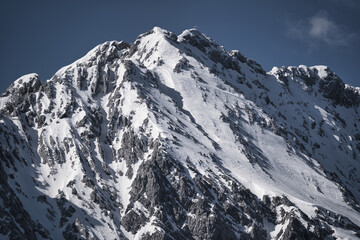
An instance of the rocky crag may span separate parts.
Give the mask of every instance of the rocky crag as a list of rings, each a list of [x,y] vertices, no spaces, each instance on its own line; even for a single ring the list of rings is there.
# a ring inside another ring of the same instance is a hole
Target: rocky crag
[[[111,41],[97,46],[81,59],[61,69],[49,80],[41,82],[37,74],[25,75],[14,82],[0,97],[0,239],[339,239],[355,239],[360,237],[360,89],[346,84],[326,66],[275,67],[267,73],[258,63],[244,56],[238,51],[227,51],[207,36],[194,29],[186,30],[180,36],[156,27],[150,31],[139,36],[134,43]]]

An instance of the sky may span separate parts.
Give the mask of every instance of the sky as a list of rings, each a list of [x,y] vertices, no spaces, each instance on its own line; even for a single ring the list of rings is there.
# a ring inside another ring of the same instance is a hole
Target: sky
[[[290,0],[231,0],[213,1],[190,0],[172,1],[154,0],[150,1],[78,0],[47,1],[43,0],[1,0],[0,5],[0,92],[4,91],[12,82],[23,75],[34,72],[39,74],[41,80],[46,81],[60,68],[80,58],[97,45],[109,40],[123,40],[130,43],[134,41],[138,35],[158,26],[179,35],[184,29],[196,28],[213,39],[227,50],[238,50],[248,57],[258,61],[267,72],[274,66],[326,65],[341,77],[345,83],[360,87],[360,6],[360,0],[304,0],[300,1]]]

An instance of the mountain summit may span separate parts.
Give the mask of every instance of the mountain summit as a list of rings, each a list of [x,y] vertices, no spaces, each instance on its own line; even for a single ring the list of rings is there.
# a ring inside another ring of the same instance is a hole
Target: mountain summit
[[[268,73],[256,62],[244,56],[238,51],[227,51],[210,38],[195,29],[185,30],[180,36],[157,27],[141,35],[132,43],[109,41],[97,46],[82,58],[56,72],[51,79],[41,82],[37,74],[25,75],[14,82],[0,97],[0,239],[339,239],[352,239],[360,237],[360,89],[346,84],[326,66],[275,67]]]

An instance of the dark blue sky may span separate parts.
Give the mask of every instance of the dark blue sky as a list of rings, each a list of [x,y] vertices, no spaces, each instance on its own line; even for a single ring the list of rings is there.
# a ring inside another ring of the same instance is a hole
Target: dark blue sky
[[[159,1],[71,0],[54,1],[26,0],[2,0],[0,4],[0,67],[1,73],[0,92],[6,89],[14,80],[25,74],[35,72],[39,74],[42,82],[51,77],[57,70],[83,56],[96,45],[108,40],[124,40],[132,43],[138,35],[156,26],[162,27],[179,35],[184,29],[195,27],[212,38],[228,50],[235,49],[240,50],[244,55],[257,61],[268,71],[274,66],[283,66],[304,64],[309,66],[318,64],[327,65],[346,82],[356,86],[360,86],[359,70],[360,66],[360,0],[308,0],[298,1],[286,0],[210,1],[183,0],[179,1]]]

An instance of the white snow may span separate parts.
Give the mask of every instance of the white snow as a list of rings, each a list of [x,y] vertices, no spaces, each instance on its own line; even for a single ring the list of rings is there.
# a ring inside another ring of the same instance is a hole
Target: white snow
[[[315,217],[316,205],[347,217],[356,224],[360,226],[360,216],[343,199],[343,195],[338,186],[326,176],[323,169],[337,171],[337,167],[347,175],[353,168],[359,169],[360,165],[351,155],[355,148],[350,144],[353,140],[355,118],[358,114],[356,109],[340,107],[334,109],[319,96],[306,92],[296,77],[285,86],[277,74],[284,69],[275,67],[265,76],[256,73],[247,64],[239,63],[247,82],[243,85],[235,80],[241,75],[232,69],[216,76],[209,71],[213,65],[221,66],[212,62],[199,50],[187,44],[196,56],[185,53],[185,35],[194,34],[190,29],[178,36],[178,45],[171,44],[166,38],[167,31],[155,26],[152,34],[141,36],[136,55],[125,58],[136,65],[136,81],[122,81],[126,70],[121,59],[116,59],[100,71],[97,67],[100,52],[112,52],[111,41],[93,48],[87,55],[57,72],[56,77],[72,76],[71,87],[55,83],[56,99],[49,99],[47,95],[37,96],[37,100],[42,106],[41,114],[46,115],[46,125],[39,129],[33,128],[30,133],[29,148],[35,153],[39,151],[38,142],[41,135],[47,147],[51,147],[51,137],[56,142],[56,146],[64,153],[64,162],[47,164],[37,156],[33,158],[32,168],[21,167],[18,180],[28,199],[23,198],[24,207],[41,222],[47,222],[46,207],[35,200],[39,194],[45,194],[54,200],[61,190],[72,204],[86,212],[79,214],[81,222],[85,224],[85,216],[90,215],[95,219],[103,219],[90,228],[101,239],[117,238],[116,231],[110,229],[108,223],[115,229],[119,228],[129,239],[140,239],[145,232],[163,231],[152,224],[158,220],[153,216],[136,234],[128,233],[120,224],[120,220],[130,202],[130,191],[140,165],[151,156],[152,151],[148,149],[132,167],[134,175],[130,178],[126,174],[128,167],[124,159],[114,159],[112,151],[117,152],[122,146],[121,140],[126,128],[117,129],[113,142],[108,142],[107,137],[111,111],[118,111],[120,115],[131,118],[131,130],[143,140],[159,138],[165,151],[186,167],[189,160],[195,170],[206,176],[229,174],[261,199],[264,195],[275,196],[285,196],[310,217]],[[85,173],[90,175],[100,193],[105,186],[119,193],[117,200],[124,206],[115,210],[114,221],[99,206],[88,200],[93,190],[84,186],[82,180]],[[98,109],[104,118],[100,128],[102,133],[89,140],[90,148],[82,141],[79,135],[89,130],[91,123],[87,122],[83,127],[77,127],[77,123],[89,116],[89,108]],[[111,83],[114,88],[104,94],[104,86],[100,84],[100,93],[94,97],[91,90],[101,71],[106,74],[110,72],[117,76]],[[60,119],[55,113],[64,111],[65,106],[71,101],[71,96],[75,97],[79,109],[73,112],[71,118]],[[78,89],[76,81],[79,77],[79,65],[94,64],[87,68],[87,90]],[[318,78],[328,77],[327,66],[307,67],[301,64],[298,68],[307,72],[316,69]],[[274,238],[287,223],[274,225],[265,221],[269,239]],[[349,116],[350,124],[342,127],[329,108],[343,116]],[[110,110],[109,102],[114,93],[120,93],[119,104]],[[11,118],[12,122],[18,127],[22,138],[28,137],[19,119]],[[172,70],[184,57],[189,65],[178,73]],[[351,232],[334,227],[336,237],[343,238],[351,236]],[[145,207],[136,200],[133,208],[149,216]],[[38,75],[30,74],[15,81],[16,86]],[[148,71],[159,78],[152,84],[144,77]],[[287,133],[276,134],[271,127],[273,121]],[[67,185],[71,180],[75,180],[74,186],[78,192],[75,196]],[[263,88],[267,88],[271,104],[265,104]],[[148,88],[144,92],[150,103],[145,102],[139,92],[140,88]],[[0,110],[9,101],[9,97],[1,97]],[[306,146],[303,152],[297,146],[296,139]],[[108,177],[101,166],[106,165],[111,173]],[[214,163],[210,156],[221,158],[221,163]],[[66,153],[65,140],[73,141]],[[290,70],[297,67],[288,67],[285,75],[291,78]],[[195,177],[195,172],[189,169],[189,177]],[[45,227],[52,229],[56,223],[52,222]],[[339,146],[346,146],[347,152],[339,150]],[[320,128],[324,130],[324,136],[319,136]],[[252,163],[247,154],[255,156]],[[32,178],[38,183],[34,190]],[[22,156],[30,156],[28,152],[22,152]],[[144,120],[149,120],[144,130]],[[282,206],[287,211],[296,210]],[[204,81],[196,80],[195,74]],[[151,48],[153,52],[145,59]],[[163,60],[163,64],[157,64],[159,59]],[[311,122],[316,123],[312,130]],[[358,200],[360,194],[354,194]],[[49,111],[52,102],[54,107]],[[339,160],[346,162],[340,165]]]

